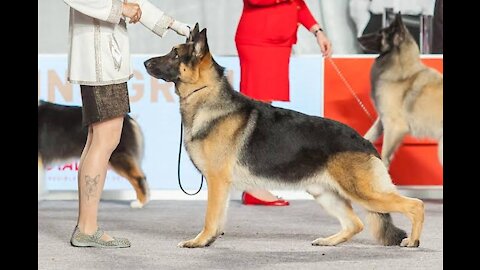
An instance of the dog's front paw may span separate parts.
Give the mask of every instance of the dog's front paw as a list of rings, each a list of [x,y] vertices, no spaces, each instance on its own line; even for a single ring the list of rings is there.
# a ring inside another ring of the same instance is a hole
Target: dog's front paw
[[[405,247],[418,247],[419,245],[419,240],[416,240],[414,241],[409,238],[404,238],[400,244],[400,246]]]
[[[318,238],[311,242],[313,243],[310,243],[314,246],[333,246],[337,243],[332,243],[332,242],[325,238]]]
[[[208,246],[214,242],[218,236],[209,236],[209,234],[204,234],[200,233],[196,238],[189,240],[180,242],[177,246],[179,247],[188,248],[195,248],[204,247]]]
[[[177,246],[179,247],[186,248],[199,248],[203,247],[208,246],[207,243],[202,243],[202,242],[195,239],[193,239],[189,240],[180,242]]]
[[[132,201],[130,204],[131,208],[142,208],[144,205],[145,204],[141,202],[138,200],[134,200],[136,201]]]

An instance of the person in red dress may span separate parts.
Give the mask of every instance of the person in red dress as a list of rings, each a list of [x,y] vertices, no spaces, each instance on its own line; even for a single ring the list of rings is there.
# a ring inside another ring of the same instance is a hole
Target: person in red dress
[[[314,35],[324,57],[330,57],[332,50],[331,43],[303,0],[243,0],[244,6],[235,37],[235,41],[239,57],[241,69],[240,92],[254,99],[269,103],[273,101],[290,101],[289,88],[289,64],[292,47],[297,41],[297,35],[298,25],[301,24]],[[243,192],[242,197],[243,204],[286,206],[289,202],[275,196],[267,190],[248,190]]]

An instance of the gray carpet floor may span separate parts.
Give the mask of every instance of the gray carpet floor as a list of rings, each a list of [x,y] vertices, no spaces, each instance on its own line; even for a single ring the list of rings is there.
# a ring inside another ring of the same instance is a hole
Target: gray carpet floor
[[[202,228],[206,205],[206,201],[153,201],[142,209],[130,209],[128,201],[102,201],[99,217],[100,226],[111,235],[129,238],[132,243],[132,248],[118,249],[76,248],[70,246],[69,239],[76,223],[78,201],[39,201],[38,206],[38,269],[229,269],[330,269],[443,269],[443,203],[439,201],[426,202],[426,213],[424,227],[419,248],[384,247],[375,243],[367,225],[364,230],[349,241],[334,247],[311,246],[310,242],[316,238],[328,236],[337,232],[340,227],[335,218],[331,217],[313,200],[294,200],[289,207],[274,207],[246,206],[237,201],[230,201],[225,234],[209,247],[200,249],[183,249],[176,246],[179,241],[193,238]],[[392,214],[394,223],[409,232],[410,224],[406,217],[399,214]],[[362,208],[354,206],[355,211],[365,223],[365,212]]]

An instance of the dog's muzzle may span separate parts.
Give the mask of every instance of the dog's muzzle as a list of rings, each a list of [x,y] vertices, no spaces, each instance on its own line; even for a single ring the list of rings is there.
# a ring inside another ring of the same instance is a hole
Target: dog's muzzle
[[[148,59],[150,60],[146,60],[144,63],[144,65],[147,70],[151,68],[156,64],[152,63],[154,62],[153,59]]]

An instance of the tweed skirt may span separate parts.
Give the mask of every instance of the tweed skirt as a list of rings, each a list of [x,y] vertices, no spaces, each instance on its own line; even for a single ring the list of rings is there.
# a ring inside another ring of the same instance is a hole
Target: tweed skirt
[[[130,107],[127,83],[97,86],[80,85],[82,102],[82,123],[84,127],[94,123],[125,115],[130,112]]]

